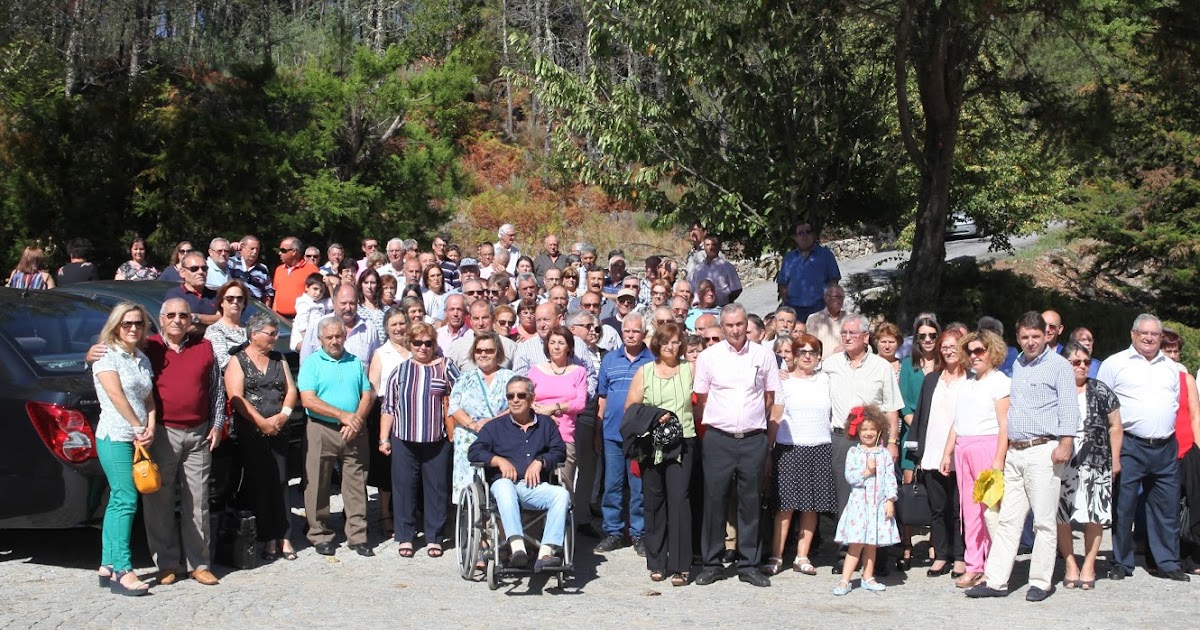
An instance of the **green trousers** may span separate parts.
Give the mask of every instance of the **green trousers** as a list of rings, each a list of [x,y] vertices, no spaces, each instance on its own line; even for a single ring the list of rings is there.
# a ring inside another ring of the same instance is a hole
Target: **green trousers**
[[[134,448],[132,442],[120,442],[105,438],[97,440],[97,451],[101,465],[106,475],[110,490],[110,494],[103,522],[101,566],[112,566],[114,571],[127,571],[132,569],[131,548],[131,534],[137,507],[138,494],[132,474]]]

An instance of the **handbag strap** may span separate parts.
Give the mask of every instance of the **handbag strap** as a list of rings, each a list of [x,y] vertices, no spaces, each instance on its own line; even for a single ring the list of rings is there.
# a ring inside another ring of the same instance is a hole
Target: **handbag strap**
[[[134,442],[135,452],[134,463],[144,460],[151,460],[149,454],[141,443],[137,442]]]

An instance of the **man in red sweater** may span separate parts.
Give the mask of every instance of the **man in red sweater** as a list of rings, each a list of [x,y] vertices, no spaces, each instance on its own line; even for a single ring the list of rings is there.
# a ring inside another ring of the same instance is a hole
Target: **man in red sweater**
[[[164,301],[160,313],[161,334],[147,339],[145,352],[151,363],[155,380],[154,394],[161,421],[150,451],[164,482],[159,492],[143,496],[148,545],[159,571],[157,584],[168,585],[177,581],[185,559],[192,578],[204,585],[214,585],[219,582],[210,570],[210,529],[208,485],[212,459],[211,452],[220,442],[226,418],[224,382],[210,343],[199,334],[188,334],[191,313],[186,301],[177,298]],[[180,500],[183,555],[180,549],[180,533],[175,526],[175,502],[180,490]]]

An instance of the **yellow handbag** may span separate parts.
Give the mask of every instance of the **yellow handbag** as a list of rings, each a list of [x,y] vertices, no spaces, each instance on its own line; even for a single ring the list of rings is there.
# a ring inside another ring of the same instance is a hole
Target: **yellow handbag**
[[[1003,472],[997,469],[990,469],[984,471],[978,476],[973,489],[973,498],[975,502],[984,504],[989,508],[995,508],[1002,499],[1004,492],[1004,481]]]
[[[132,468],[135,485],[138,491],[143,494],[151,494],[157,492],[161,486],[161,479],[158,467],[151,459],[148,453],[140,443],[135,442],[135,456]]]

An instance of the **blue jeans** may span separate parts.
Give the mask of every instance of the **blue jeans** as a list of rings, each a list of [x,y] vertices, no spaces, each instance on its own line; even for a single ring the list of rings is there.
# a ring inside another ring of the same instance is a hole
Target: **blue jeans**
[[[629,535],[633,538],[642,538],[644,531],[644,516],[641,478],[630,474],[628,461],[625,457],[622,447],[622,443],[604,439],[604,491],[602,499],[603,528],[606,535],[621,535],[624,528],[623,511],[623,498],[627,479],[630,491],[629,500]]]
[[[524,535],[520,509],[542,510],[547,512],[541,541],[542,545],[555,545],[561,547],[563,543],[567,513],[571,504],[570,493],[563,487],[543,482],[530,489],[521,479],[516,483],[502,477],[492,482],[491,491],[501,518],[506,537],[510,538]]]

